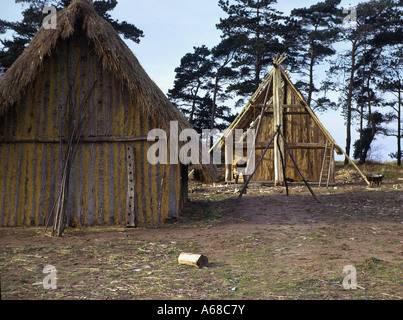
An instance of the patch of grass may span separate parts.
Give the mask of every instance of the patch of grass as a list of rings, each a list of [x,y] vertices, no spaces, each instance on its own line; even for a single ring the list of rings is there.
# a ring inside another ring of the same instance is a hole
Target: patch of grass
[[[196,200],[192,202],[183,220],[176,223],[162,226],[159,230],[143,228],[128,231],[121,227],[91,228],[71,231],[69,238],[52,240],[38,236],[38,229],[14,232],[9,229],[0,229],[1,236],[7,236],[9,243],[0,248],[0,268],[2,276],[2,298],[7,299],[164,299],[250,299],[395,299],[400,297],[403,284],[400,242],[397,236],[401,230],[401,215],[396,213],[401,200],[401,192],[385,190],[355,194],[348,189],[342,192],[338,187],[339,196],[330,196],[323,202],[330,205],[315,206],[309,202],[310,212],[306,212],[304,205],[278,202],[279,208],[273,196],[256,197],[256,202],[248,204],[262,207],[248,214],[249,207],[236,204],[220,195],[199,193]],[[208,268],[198,269],[177,264],[178,253],[196,251],[208,256],[210,264]],[[31,284],[43,281],[42,265],[49,263],[56,266],[58,273],[58,290],[49,292]],[[343,265],[356,265],[358,285],[366,289],[345,291],[341,284],[345,276],[342,272]],[[254,223],[259,214],[266,214],[270,219],[273,207],[275,213],[284,213],[284,221],[277,217],[265,225]],[[216,225],[228,216],[231,217],[224,224]],[[277,206],[265,206],[264,199]],[[344,222],[345,214],[350,219],[348,223]],[[390,214],[380,214],[389,210]],[[82,241],[88,237],[92,241]],[[292,199],[298,203],[298,197]]]
[[[344,278],[341,276],[332,276],[329,281],[329,282],[340,283],[342,282]]]
[[[371,271],[375,272],[374,271],[384,270],[385,268],[385,262],[381,260],[374,257],[370,257],[365,259],[363,264],[360,267],[364,270]]]
[[[135,252],[137,254],[145,254],[147,251],[143,248],[137,248]]]
[[[403,173],[402,172],[394,171],[384,170],[374,171],[375,174],[384,175],[384,180],[394,181],[398,181],[398,177],[399,178],[403,177]]]
[[[120,272],[116,270],[113,270],[109,272],[108,275],[110,277],[117,277],[121,275],[121,272]]]

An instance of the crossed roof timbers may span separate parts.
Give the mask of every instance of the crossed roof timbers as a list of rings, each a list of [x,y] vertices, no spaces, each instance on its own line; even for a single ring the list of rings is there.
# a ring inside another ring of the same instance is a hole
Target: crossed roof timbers
[[[233,122],[211,148],[210,153],[216,148],[223,148],[227,137],[233,134],[235,129],[242,129],[246,131],[249,129],[255,129],[256,135],[255,143],[254,147],[256,147],[256,142],[262,122],[261,120],[266,112],[272,112],[274,116],[274,121],[278,120],[274,127],[282,124],[279,116],[276,117],[276,110],[283,108],[287,110],[287,114],[308,114],[320,129],[327,139],[329,143],[339,155],[344,155],[354,167],[370,187],[370,183],[367,178],[345,152],[336,142],[319,120],[297,88],[291,82],[289,75],[286,71],[286,67],[282,69],[281,65],[286,58],[284,53],[273,58],[273,67],[270,73],[268,73],[256,91],[252,96]],[[284,90],[285,87],[293,92],[291,92],[299,103],[293,104],[283,104],[279,96],[280,90]]]

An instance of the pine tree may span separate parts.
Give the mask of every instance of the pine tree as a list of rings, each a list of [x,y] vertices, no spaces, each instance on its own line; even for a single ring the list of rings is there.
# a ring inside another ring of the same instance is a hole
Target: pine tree
[[[396,121],[397,125],[395,130],[386,129],[383,131],[383,135],[396,137],[397,141],[397,149],[396,153],[392,154],[392,158],[397,158],[397,166],[401,166],[402,160],[402,151],[401,142],[403,131],[401,124],[402,120],[403,76],[403,46],[401,45],[395,48],[396,51],[390,53],[387,58],[388,62],[384,65],[384,69],[382,75],[381,80],[377,83],[382,92],[386,93],[390,93],[394,96],[394,100],[391,100],[385,103],[385,106],[389,107],[393,110],[388,115],[392,121]]]
[[[273,8],[276,0],[220,0],[219,5],[228,16],[227,18],[221,19],[219,24],[217,24],[217,28],[222,31],[224,39],[234,39],[238,44],[238,50],[231,67],[238,69],[238,79],[228,89],[234,91],[240,96],[250,96],[259,86],[268,66],[272,64],[272,57],[278,53],[282,53],[285,49],[281,42],[281,36],[283,29],[281,22],[284,18],[281,13]]]
[[[211,87],[212,71],[211,51],[204,45],[200,47],[194,47],[194,53],[187,53],[181,60],[180,66],[175,69],[176,74],[173,88],[168,91],[168,96],[185,115],[188,115],[188,119],[191,124],[194,123],[197,104],[204,98],[203,91]]]
[[[312,108],[319,107],[312,105],[313,97],[313,93],[319,91],[314,83],[314,67],[321,63],[327,58],[333,56],[336,52],[332,45],[338,40],[342,20],[340,17],[340,10],[337,6],[340,4],[341,0],[328,0],[318,3],[308,8],[302,8],[291,10],[291,19],[287,24],[292,26],[293,31],[285,33],[285,40],[288,46],[292,50],[289,54],[293,59],[292,67],[291,71],[298,72],[300,75],[308,77],[308,81],[302,81],[298,82],[298,87],[306,92],[307,102]]]
[[[343,79],[339,84],[342,95],[339,102],[343,107],[343,113],[346,119],[346,154],[350,156],[351,142],[351,130],[353,113],[358,111],[360,119],[360,138],[362,147],[364,146],[363,141],[364,126],[363,121],[365,118],[369,122],[373,137],[369,140],[373,141],[376,134],[380,132],[376,127],[377,125],[374,120],[377,117],[371,116],[374,108],[380,101],[376,94],[375,77],[379,71],[378,68],[382,63],[379,59],[383,51],[389,46],[402,42],[401,21],[401,9],[402,0],[373,0],[361,3],[356,7],[357,15],[356,26],[348,28],[342,32],[343,36],[342,41],[349,44],[350,49],[339,55],[338,63],[333,66],[330,70],[331,77],[338,75],[344,79],[348,79],[346,84]],[[346,165],[349,161],[346,156],[345,163]],[[361,158],[361,162],[365,162],[365,158]],[[365,151],[360,155],[365,156]]]
[[[216,118],[216,114],[220,117],[222,117],[222,109],[220,112],[220,107],[216,105],[218,101],[225,102],[230,97],[226,89],[223,88],[223,84],[227,84],[231,80],[236,79],[237,72],[230,67],[230,63],[233,61],[236,54],[238,50],[238,43],[233,39],[223,39],[217,46],[212,49],[212,57],[214,78],[213,83],[213,93],[211,113],[210,129],[212,130],[217,127]]]
[[[225,80],[234,76],[234,72],[227,66],[232,58],[231,47],[227,44],[223,45],[219,45],[211,50],[204,45],[200,47],[194,47],[194,52],[185,54],[181,61],[180,66],[175,69],[176,74],[173,88],[168,91],[168,97],[188,119],[197,132],[201,133],[203,129],[222,129],[228,125],[232,119],[230,109],[228,107],[218,104],[218,102],[224,102],[228,97],[221,85]],[[220,124],[217,120],[221,120]]]

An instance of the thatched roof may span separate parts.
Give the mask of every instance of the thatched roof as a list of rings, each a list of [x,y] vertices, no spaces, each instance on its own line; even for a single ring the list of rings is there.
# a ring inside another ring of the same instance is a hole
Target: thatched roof
[[[258,88],[230,126],[226,130],[220,138],[216,142],[214,146],[210,149],[210,153],[216,147],[224,148],[225,138],[232,134],[235,129],[240,129],[247,130],[252,123],[256,120],[256,110],[253,104],[264,104],[267,97],[271,99],[272,91],[267,96],[267,91],[273,90],[272,83],[272,79],[275,68],[273,68],[266,76]],[[289,76],[281,66],[280,69],[283,81],[288,84],[288,85],[294,93],[300,100],[305,110],[310,116],[323,134],[333,145],[334,149],[339,155],[343,154],[343,151],[317,117],[312,109],[308,105],[305,99],[301,93],[292,83]]]
[[[23,53],[0,79],[0,116],[6,113],[23,95],[28,85],[34,81],[43,64],[46,57],[52,55],[59,40],[70,38],[79,27],[83,33],[94,46],[94,51],[102,62],[103,67],[111,71],[117,78],[125,83],[131,94],[140,96],[144,102],[142,106],[144,112],[157,120],[159,126],[164,130],[168,130],[170,121],[178,121],[180,130],[192,127],[180,111],[171,103],[160,89],[149,77],[132,52],[111,25],[95,12],[92,0],[75,0],[71,5],[57,13],[57,30],[41,28],[37,33]],[[216,168],[212,166],[200,166],[208,180],[213,181],[217,178]]]

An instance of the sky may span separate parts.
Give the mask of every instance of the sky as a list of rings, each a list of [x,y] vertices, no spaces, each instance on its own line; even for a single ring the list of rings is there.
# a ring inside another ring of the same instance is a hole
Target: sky
[[[215,26],[225,14],[218,5],[218,0],[118,0],[118,6],[110,13],[114,19],[131,23],[143,31],[145,36],[138,45],[131,41],[125,41],[138,59],[143,67],[151,78],[162,90],[166,94],[173,86],[175,75],[174,69],[179,66],[181,58],[187,53],[192,52],[194,46],[205,45],[210,48],[218,44],[220,40],[220,32]],[[339,146],[345,149],[346,132],[345,121],[338,111],[329,111],[324,114],[316,113],[319,119],[335,140]],[[388,154],[396,151],[396,138],[378,137],[373,146],[371,156],[373,160],[384,161],[392,161]],[[18,21],[21,17],[22,8],[21,4],[16,4],[14,0],[2,0],[2,9],[0,13],[0,19],[11,21]],[[287,15],[294,8],[309,7],[320,0],[305,0],[291,1],[278,0],[275,8]],[[342,0],[341,7],[355,5],[362,1],[354,0]],[[357,124],[352,130],[352,142],[360,137],[356,131]],[[290,81],[297,82],[299,77],[293,74]],[[319,66],[317,71],[319,77],[324,68]],[[336,156],[336,160],[343,160],[344,156]],[[233,114],[241,110],[233,108]]]

